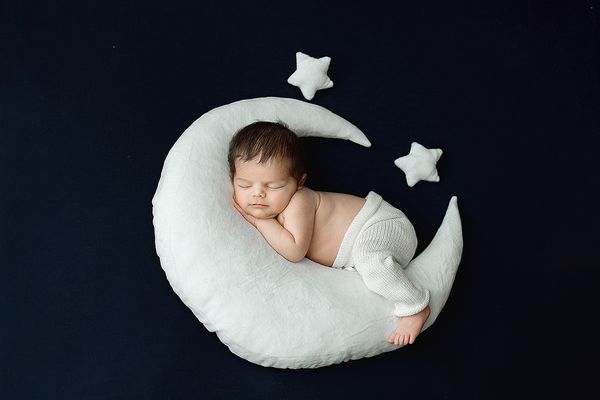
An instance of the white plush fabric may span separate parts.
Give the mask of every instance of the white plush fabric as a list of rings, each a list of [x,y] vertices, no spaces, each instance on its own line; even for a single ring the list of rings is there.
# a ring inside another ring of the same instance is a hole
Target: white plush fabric
[[[312,57],[301,52],[297,52],[296,57],[297,69],[287,80],[289,84],[299,87],[305,99],[312,100],[317,90],[329,88],[333,87],[333,83],[327,75],[327,71],[330,64],[331,58],[326,56],[318,59]]]
[[[229,140],[238,129],[256,120],[283,121],[300,136],[317,136],[348,139],[367,147],[370,142],[357,127],[322,107],[294,99],[268,97],[240,101],[213,109],[200,117],[180,136],[167,155],[155,195],[152,199],[156,248],[161,264],[174,291],[209,331],[215,332],[220,340],[235,354],[256,364],[281,368],[313,368],[379,354],[398,348],[385,340],[399,321],[394,315],[394,303],[370,291],[356,272],[325,267],[306,259],[298,263],[291,263],[275,252],[255,229],[243,219],[231,204],[232,188],[228,176],[227,153]],[[430,291],[431,314],[424,328],[432,324],[447,300],[462,253],[462,233],[456,198],[452,197],[440,228],[430,245],[406,267],[405,272],[412,282]]]
[[[428,149],[416,142],[411,143],[411,149],[409,154],[399,158],[394,161],[395,165],[404,171],[408,186],[413,187],[418,181],[423,180],[433,182],[439,182],[439,176],[436,167],[437,162],[443,153],[441,149]]]
[[[395,306],[394,315],[401,317],[415,314],[423,310],[429,303],[429,291],[413,284],[404,273],[404,269],[413,257],[417,246],[417,240],[416,233],[412,224],[403,212],[387,202],[377,193],[370,191],[366,198],[366,202],[353,220],[344,236],[337,255],[332,267],[348,269],[353,266],[370,290],[394,302]]]

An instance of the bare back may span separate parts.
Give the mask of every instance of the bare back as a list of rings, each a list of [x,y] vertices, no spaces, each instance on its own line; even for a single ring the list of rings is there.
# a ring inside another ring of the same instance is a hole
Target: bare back
[[[365,203],[365,199],[357,196],[340,193],[314,191],[306,187],[301,189],[308,192],[309,196],[314,205],[315,213],[315,218],[312,237],[306,256],[313,261],[326,266],[331,266],[334,262],[345,234],[353,220]],[[276,218],[285,228],[285,220],[286,209]]]

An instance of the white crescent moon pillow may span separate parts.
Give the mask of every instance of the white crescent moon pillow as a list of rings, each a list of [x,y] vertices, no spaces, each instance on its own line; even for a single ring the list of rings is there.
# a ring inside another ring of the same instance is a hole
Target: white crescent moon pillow
[[[213,332],[235,354],[256,364],[281,368],[314,368],[375,355],[399,348],[385,340],[397,324],[392,302],[368,290],[357,272],[326,267],[305,259],[298,263],[290,263],[272,249],[257,230],[247,223],[231,204],[233,190],[229,178],[227,155],[230,138],[242,127],[257,120],[282,121],[300,136],[316,136],[347,139],[364,146],[370,146],[368,139],[357,127],[323,107],[295,99],[266,97],[239,101],[213,109],[200,117],[180,136],[166,157],[156,192],[152,200],[156,250],[165,273],[174,291],[209,331]],[[406,272],[416,284],[429,289],[431,313],[424,329],[432,324],[446,302],[462,254],[462,232],[456,197],[452,197],[442,223],[431,244],[408,265]]]

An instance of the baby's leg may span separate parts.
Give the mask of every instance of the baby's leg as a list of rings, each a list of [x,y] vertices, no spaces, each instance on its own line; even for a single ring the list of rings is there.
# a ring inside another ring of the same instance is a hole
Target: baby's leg
[[[425,322],[429,316],[430,310],[428,305],[430,292],[416,288],[406,276],[402,267],[394,261],[393,256],[388,256],[380,262],[373,264],[371,263],[378,258],[372,258],[370,263],[365,260],[356,263],[356,269],[361,275],[366,285],[370,290],[387,298],[395,301],[395,315],[401,317],[398,324],[388,337],[388,342],[398,345],[412,344],[420,333]]]
[[[412,226],[406,219],[392,219],[379,222],[361,232],[354,245],[352,254],[356,270],[360,274],[368,289],[395,302],[395,315],[401,318],[397,328],[388,336],[388,341],[398,344],[412,343],[420,332],[429,314],[429,292],[414,285],[408,278],[404,272],[404,268],[414,254],[416,247],[416,240]]]

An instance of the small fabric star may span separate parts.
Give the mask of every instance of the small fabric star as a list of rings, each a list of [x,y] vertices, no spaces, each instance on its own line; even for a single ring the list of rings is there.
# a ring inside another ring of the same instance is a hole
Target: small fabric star
[[[317,90],[329,88],[333,86],[333,83],[326,74],[329,67],[331,59],[330,57],[324,57],[317,59],[303,53],[297,51],[296,56],[296,63],[297,67],[295,72],[288,78],[287,82],[295,86],[299,87],[303,95],[307,100],[311,100],[314,96]]]
[[[439,182],[440,179],[436,168],[436,164],[443,152],[441,149],[428,149],[416,142],[411,143],[411,149],[409,154],[399,158],[394,161],[394,164],[401,169],[405,173],[408,186],[413,187],[418,181],[423,180],[431,182]]]

